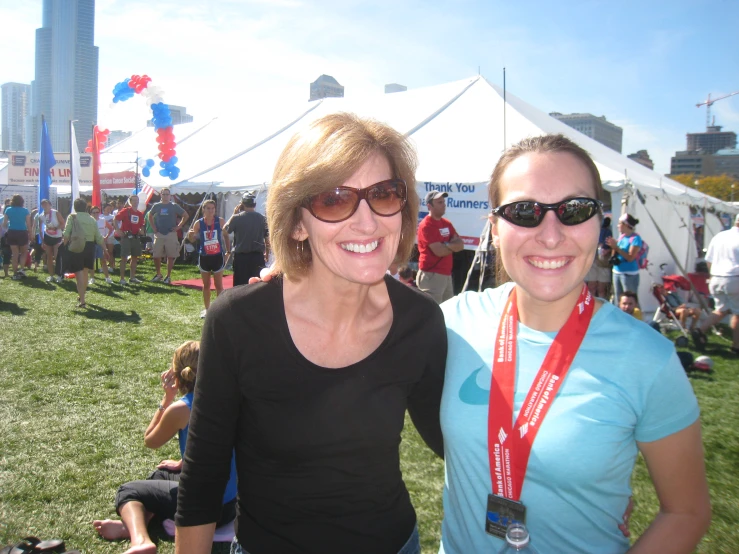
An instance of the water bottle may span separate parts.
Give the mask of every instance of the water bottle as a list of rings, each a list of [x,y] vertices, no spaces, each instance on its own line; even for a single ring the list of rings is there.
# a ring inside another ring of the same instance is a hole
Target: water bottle
[[[529,533],[525,525],[518,523],[513,523],[508,526],[506,533],[506,545],[499,552],[499,554],[516,554],[520,553],[527,554],[538,554],[538,551],[531,545]]]

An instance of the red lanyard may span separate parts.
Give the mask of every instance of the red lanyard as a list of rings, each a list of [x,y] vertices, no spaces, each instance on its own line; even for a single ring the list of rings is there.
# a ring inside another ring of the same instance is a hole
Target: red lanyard
[[[583,289],[574,308],[567,321],[557,334],[535,378],[514,424],[513,420],[516,367],[516,340],[518,321],[515,287],[509,296],[498,329],[489,401],[488,443],[491,477],[494,494],[513,500],[519,500],[533,442],[583,340],[593,313],[594,300],[584,284]]]

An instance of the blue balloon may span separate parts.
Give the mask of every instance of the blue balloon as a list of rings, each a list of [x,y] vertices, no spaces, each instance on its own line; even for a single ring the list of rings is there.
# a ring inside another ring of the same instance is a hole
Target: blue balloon
[[[170,161],[174,165],[178,162],[178,158],[175,156],[173,156]]]
[[[149,168],[153,167],[155,164],[154,160],[152,159],[147,159],[146,162],[146,166]]]
[[[150,171],[149,167],[144,167],[142,170],[142,175],[145,177],[149,177],[150,175]]]
[[[169,174],[168,173],[165,169],[163,169],[159,171],[159,174],[164,177],[165,177]]]

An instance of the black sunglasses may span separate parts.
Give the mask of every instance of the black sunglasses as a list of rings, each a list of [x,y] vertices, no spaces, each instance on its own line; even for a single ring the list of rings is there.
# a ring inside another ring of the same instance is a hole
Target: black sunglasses
[[[379,216],[386,217],[392,216],[400,212],[406,204],[407,198],[407,189],[405,181],[398,179],[393,179],[379,182],[363,189],[341,186],[308,198],[304,201],[303,206],[318,220],[329,223],[335,223],[343,221],[351,217],[356,211],[361,200],[365,200],[372,211]]]
[[[492,210],[493,215],[498,216],[515,225],[528,228],[537,227],[543,220],[547,211],[554,211],[558,220],[564,225],[571,226],[583,223],[595,216],[602,210],[602,203],[595,199],[584,197],[567,199],[553,204],[546,204],[533,201],[519,201],[500,206]]]

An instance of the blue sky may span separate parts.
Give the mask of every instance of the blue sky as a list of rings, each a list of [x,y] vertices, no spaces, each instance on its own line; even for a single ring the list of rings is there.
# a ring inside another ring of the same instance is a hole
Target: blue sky
[[[165,102],[186,106],[199,122],[219,113],[223,117],[247,103],[308,99],[308,84],[323,73],[332,75],[345,87],[347,96],[380,91],[385,83],[396,82],[415,88],[466,78],[481,72],[489,81],[502,85],[502,69],[505,65],[507,90],[544,111],[587,112],[604,116],[624,128],[624,154],[647,148],[659,172],[668,172],[670,155],[685,147],[685,133],[705,130],[705,109],[694,106],[710,93],[715,97],[739,90],[739,4],[736,0],[548,1],[450,0],[446,1],[394,0],[96,0],[96,45],[100,47],[99,93],[99,124],[110,129],[138,129],[148,114],[143,104],[132,101],[110,108],[112,86],[129,75],[145,73],[166,90]],[[0,0],[0,82],[30,82],[34,75],[34,33],[41,24],[41,0]],[[739,95],[714,104],[716,123],[739,133]]]

